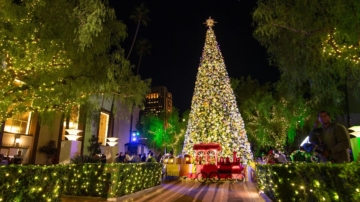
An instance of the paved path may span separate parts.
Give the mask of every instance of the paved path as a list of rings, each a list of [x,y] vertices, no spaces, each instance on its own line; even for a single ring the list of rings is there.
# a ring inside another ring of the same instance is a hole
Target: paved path
[[[263,202],[268,201],[259,195],[254,183],[250,182],[243,182],[245,183],[235,182],[232,183],[227,181],[215,183],[200,183],[196,181],[184,181],[177,180],[173,181],[164,181],[161,185],[145,190],[121,197],[108,199],[107,201],[136,202],[227,202]],[[80,201],[84,202],[105,201],[107,199],[79,197],[63,197],[61,202],[71,202]]]

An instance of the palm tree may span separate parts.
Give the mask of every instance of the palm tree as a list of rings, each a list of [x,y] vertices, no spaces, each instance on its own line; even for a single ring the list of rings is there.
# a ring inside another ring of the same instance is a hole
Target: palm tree
[[[131,53],[135,43],[137,35],[139,30],[140,24],[142,24],[145,26],[146,26],[148,21],[150,21],[150,20],[147,15],[149,11],[142,2],[140,5],[141,6],[135,7],[135,9],[130,17],[130,19],[134,20],[137,24],[136,32],[135,33],[130,50],[127,56],[127,58],[128,60]]]
[[[139,59],[137,69],[136,75],[140,74],[139,73],[139,69],[142,58],[142,56],[146,55],[150,55],[151,53],[150,48],[151,50],[151,45],[147,39],[141,39],[137,41],[135,47],[137,51],[138,56],[139,54]]]

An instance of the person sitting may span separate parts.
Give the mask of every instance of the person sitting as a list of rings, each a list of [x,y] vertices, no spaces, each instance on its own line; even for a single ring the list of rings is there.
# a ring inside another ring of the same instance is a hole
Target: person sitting
[[[0,165],[8,165],[8,161],[6,157],[5,158],[3,154],[0,154]]]

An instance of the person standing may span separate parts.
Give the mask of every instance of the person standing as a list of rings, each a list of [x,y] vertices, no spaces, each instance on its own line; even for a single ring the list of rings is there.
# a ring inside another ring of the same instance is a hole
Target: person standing
[[[125,154],[124,156],[123,152],[120,152],[118,159],[119,164],[120,163],[124,163],[125,161]]]
[[[130,153],[127,151],[125,154],[125,163],[131,163],[133,159],[133,156],[130,156]]]
[[[309,136],[310,142],[320,145],[322,149],[319,152],[323,158],[335,163],[343,163],[350,162],[350,157],[349,153],[350,145],[350,136],[348,130],[342,124],[336,123],[331,122],[331,118],[329,112],[323,110],[318,113],[318,120],[314,124],[314,128],[311,132]],[[321,123],[322,130],[317,129]]]

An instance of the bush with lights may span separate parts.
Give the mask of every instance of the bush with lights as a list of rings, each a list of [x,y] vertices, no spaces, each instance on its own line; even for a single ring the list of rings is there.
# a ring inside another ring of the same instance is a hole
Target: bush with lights
[[[148,163],[124,164],[120,163],[110,164],[103,164],[97,163],[91,164],[76,164],[41,166],[29,165],[23,165],[0,166],[0,201],[61,201],[61,195],[92,196],[107,198],[118,197],[158,185],[160,184],[162,165],[158,163]]]
[[[118,197],[158,185],[160,184],[160,180],[162,165],[158,163],[129,163],[125,164],[121,163],[117,163],[113,164],[70,164],[68,168],[70,169],[68,180],[64,189],[64,194],[68,195],[85,196],[94,196],[108,198]]]
[[[265,192],[266,195],[274,201],[360,201],[360,173],[360,163],[356,162],[344,164],[318,163],[298,163],[286,164],[264,165],[257,165],[256,170],[259,189]]]
[[[12,165],[8,166],[0,166],[0,201],[11,201],[15,202],[32,201],[61,201],[60,199],[66,179],[66,178],[68,171],[68,167],[61,165],[40,166],[32,165],[25,166],[17,165]]]

